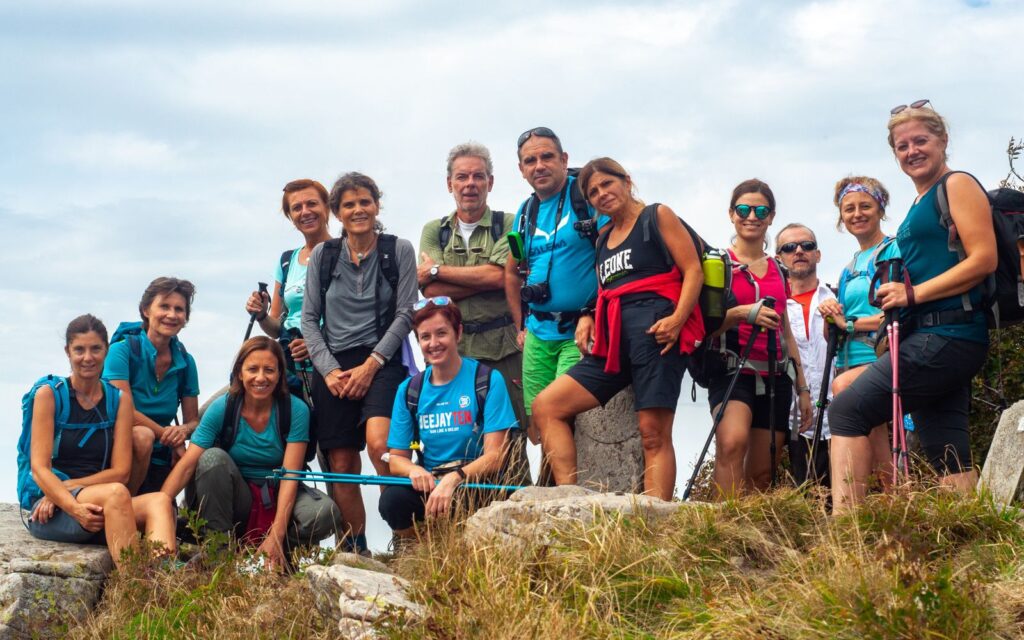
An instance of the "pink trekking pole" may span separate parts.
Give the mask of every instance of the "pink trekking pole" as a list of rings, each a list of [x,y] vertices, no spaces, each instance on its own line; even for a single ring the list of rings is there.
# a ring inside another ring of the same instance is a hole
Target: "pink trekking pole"
[[[905,476],[909,476],[909,469],[907,455],[906,435],[899,381],[899,310],[895,308],[886,312],[886,333],[889,344],[889,354],[892,371],[892,439],[893,467],[893,484],[898,483],[901,466]],[[908,289],[911,285],[909,277],[903,267],[902,260],[893,258],[877,264],[876,274],[869,289],[869,300],[872,305],[879,306],[875,299],[874,292],[877,284],[888,282],[902,282]]]

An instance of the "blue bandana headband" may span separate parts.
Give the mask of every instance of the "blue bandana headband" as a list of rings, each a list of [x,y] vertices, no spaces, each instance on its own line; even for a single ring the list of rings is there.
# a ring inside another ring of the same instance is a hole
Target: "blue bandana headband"
[[[845,186],[839,195],[838,200],[840,204],[845,196],[852,192],[864,192],[875,200],[883,211],[887,208],[888,201],[887,197],[879,190],[873,189],[861,183],[854,182]]]

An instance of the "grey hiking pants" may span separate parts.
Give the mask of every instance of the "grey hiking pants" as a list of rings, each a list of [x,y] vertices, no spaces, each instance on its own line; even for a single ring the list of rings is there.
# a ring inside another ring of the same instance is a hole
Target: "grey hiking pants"
[[[194,481],[186,487],[186,504],[189,509],[197,510],[200,517],[206,520],[208,528],[216,531],[241,533],[248,521],[252,502],[251,490],[236,464],[227,452],[215,447],[204,451],[197,465]],[[286,537],[286,543],[289,548],[301,545],[315,545],[321,540],[341,531],[341,513],[333,501],[324,493],[300,483],[296,496]]]

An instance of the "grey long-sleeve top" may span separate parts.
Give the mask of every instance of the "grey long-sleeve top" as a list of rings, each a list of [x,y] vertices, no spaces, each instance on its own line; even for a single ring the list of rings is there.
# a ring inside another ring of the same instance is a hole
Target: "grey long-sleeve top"
[[[398,291],[395,317],[382,338],[377,339],[376,322],[375,290],[380,274],[379,254],[376,248],[357,265],[352,262],[347,239],[341,240],[341,254],[332,275],[333,280],[327,292],[325,322],[321,328],[320,265],[325,243],[318,245],[311,253],[308,263],[301,319],[302,332],[314,366],[324,376],[339,366],[332,353],[359,347],[370,347],[388,360],[400,352],[402,341],[406,339],[411,327],[412,306],[418,298],[415,253],[411,243],[401,238],[397,240],[395,257],[399,272]],[[392,292],[387,280],[381,277],[380,301],[384,307]]]

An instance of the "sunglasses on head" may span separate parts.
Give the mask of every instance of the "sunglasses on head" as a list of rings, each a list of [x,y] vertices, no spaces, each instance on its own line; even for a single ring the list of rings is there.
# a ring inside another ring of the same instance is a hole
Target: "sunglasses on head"
[[[422,299],[415,302],[412,308],[414,312],[419,311],[425,308],[429,305],[432,304],[436,306],[445,306],[452,304],[453,300],[447,296],[436,296],[434,297]]]
[[[517,149],[519,149],[533,136],[543,137],[557,140],[558,136],[549,128],[545,127],[536,127],[523,132],[519,137],[517,143]]]
[[[799,242],[792,242],[786,243],[778,247],[778,252],[781,254],[787,254],[795,252],[799,246],[799,248],[806,252],[810,252],[817,249],[817,243],[814,241],[803,241]]]
[[[743,219],[747,219],[752,212],[758,220],[763,220],[771,214],[771,210],[768,206],[762,205],[754,206],[743,204],[733,206],[735,213]]]
[[[923,99],[912,102],[908,105],[904,104],[893,107],[890,111],[890,115],[896,115],[909,108],[916,109],[921,108],[931,103],[929,99]]]

